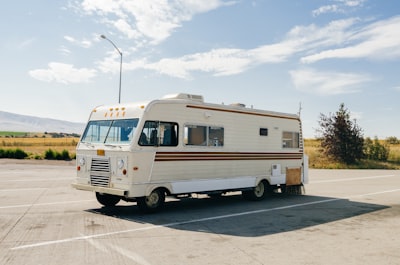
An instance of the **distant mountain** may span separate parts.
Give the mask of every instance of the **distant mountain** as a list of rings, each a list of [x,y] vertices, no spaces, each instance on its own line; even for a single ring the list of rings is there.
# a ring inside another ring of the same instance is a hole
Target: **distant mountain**
[[[22,115],[1,111],[0,112],[0,131],[5,131],[28,132],[48,132],[67,133],[71,133],[82,134],[85,126],[85,124],[53,119],[36,117],[32,116]]]

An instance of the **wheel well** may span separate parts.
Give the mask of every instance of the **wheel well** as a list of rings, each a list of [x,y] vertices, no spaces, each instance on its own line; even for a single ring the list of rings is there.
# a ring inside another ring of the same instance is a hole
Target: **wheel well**
[[[158,184],[148,185],[150,186],[146,187],[145,196],[148,196],[150,194],[155,190],[159,190],[163,191],[166,195],[166,196],[170,196],[172,194],[169,187],[168,188],[168,184],[164,184],[164,183],[162,185]]]
[[[261,182],[262,182],[268,186],[271,186],[270,181],[269,183],[268,179],[264,178],[265,179],[261,179],[258,183],[257,181],[257,185]]]
[[[258,183],[263,182],[267,193],[272,193],[273,191],[277,186],[278,185],[271,185],[269,181],[267,180],[269,179],[261,179],[257,184],[258,186]]]
[[[171,192],[169,191],[170,190],[165,187],[158,187],[160,188],[156,188],[164,192],[167,196],[171,195]]]

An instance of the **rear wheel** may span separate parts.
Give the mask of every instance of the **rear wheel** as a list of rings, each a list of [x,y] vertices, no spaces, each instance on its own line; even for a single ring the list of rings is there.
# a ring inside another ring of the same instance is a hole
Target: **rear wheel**
[[[267,182],[265,181],[260,181],[257,186],[249,190],[242,191],[242,195],[245,199],[254,201],[258,201],[263,200],[268,192],[269,188],[270,188]]]
[[[108,207],[113,206],[114,206],[120,201],[120,197],[119,197],[115,195],[107,194],[96,192],[96,198],[98,202],[104,206]]]
[[[139,208],[142,212],[148,213],[152,213],[157,211],[161,209],[163,207],[165,200],[165,193],[164,191],[160,189],[156,189],[151,192],[148,196],[138,198],[137,200],[137,204]]]

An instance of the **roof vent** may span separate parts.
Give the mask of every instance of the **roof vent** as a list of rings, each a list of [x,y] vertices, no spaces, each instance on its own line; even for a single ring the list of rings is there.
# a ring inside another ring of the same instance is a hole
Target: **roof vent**
[[[244,108],[247,106],[245,104],[241,103],[233,103],[229,105],[235,107],[240,107]]]
[[[195,101],[204,102],[204,99],[202,95],[196,95],[183,93],[179,93],[177,94],[173,94],[164,96],[163,99],[175,99],[190,100]]]

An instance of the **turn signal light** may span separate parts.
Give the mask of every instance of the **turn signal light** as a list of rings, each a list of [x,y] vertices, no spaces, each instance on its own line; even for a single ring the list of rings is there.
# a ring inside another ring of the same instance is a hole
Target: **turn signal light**
[[[103,149],[97,149],[97,155],[100,156],[105,156],[105,150]]]

